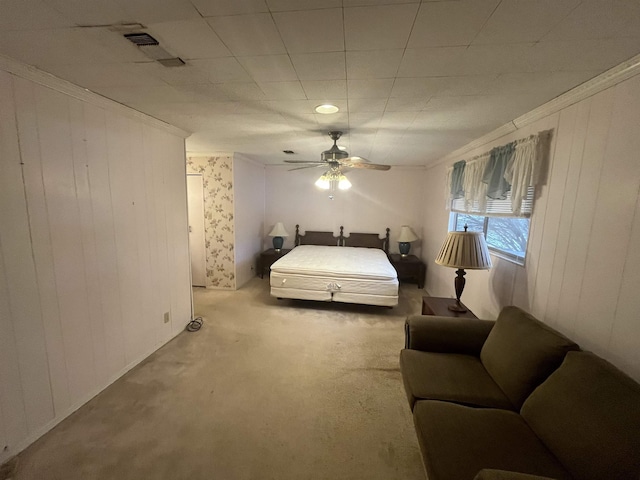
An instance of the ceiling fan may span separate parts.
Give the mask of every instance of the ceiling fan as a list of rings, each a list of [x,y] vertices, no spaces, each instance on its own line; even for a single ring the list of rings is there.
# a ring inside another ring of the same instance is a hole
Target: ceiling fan
[[[364,158],[356,156],[350,156],[348,152],[340,149],[337,145],[337,141],[342,135],[343,131],[330,131],[329,136],[334,142],[332,147],[328,150],[321,152],[321,161],[287,160],[283,160],[287,163],[304,165],[290,170],[319,167],[328,167],[332,170],[339,170],[342,168],[360,168],[385,171],[390,169],[392,166],[372,163]]]

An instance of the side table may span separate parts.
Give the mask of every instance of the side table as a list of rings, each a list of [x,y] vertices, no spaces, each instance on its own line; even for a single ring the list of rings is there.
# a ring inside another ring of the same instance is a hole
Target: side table
[[[456,299],[452,298],[448,298],[424,296],[422,303],[422,315],[432,315],[449,317],[470,318],[478,318],[468,308],[466,312],[462,313],[449,310],[448,306],[456,303]]]
[[[412,280],[416,282],[419,289],[424,288],[425,275],[426,271],[426,266],[424,262],[414,255],[408,255],[403,257],[399,254],[389,254],[389,259],[397,272],[399,280]]]
[[[274,262],[283,256],[287,253],[291,251],[291,249],[281,249],[278,253],[275,249],[271,248],[261,253],[258,262],[258,272],[260,273],[260,277],[264,278],[265,271],[268,273],[271,266]]]

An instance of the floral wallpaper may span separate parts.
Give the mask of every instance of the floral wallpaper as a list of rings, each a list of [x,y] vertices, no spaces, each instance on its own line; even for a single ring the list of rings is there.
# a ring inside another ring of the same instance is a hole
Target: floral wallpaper
[[[232,156],[220,156],[216,157],[187,157],[187,173],[203,174],[205,225],[206,271],[207,287],[211,287],[235,289],[234,221]]]

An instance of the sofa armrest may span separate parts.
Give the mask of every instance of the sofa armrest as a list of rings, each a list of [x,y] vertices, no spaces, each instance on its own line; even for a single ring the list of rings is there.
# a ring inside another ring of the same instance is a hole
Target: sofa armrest
[[[405,324],[405,348],[424,351],[442,353],[455,353],[479,355],[485,341],[494,325],[494,321],[464,318],[432,316],[426,315],[416,315],[407,317]]]
[[[553,480],[552,478],[535,475],[509,471],[492,469],[482,469],[474,478],[474,480]]]

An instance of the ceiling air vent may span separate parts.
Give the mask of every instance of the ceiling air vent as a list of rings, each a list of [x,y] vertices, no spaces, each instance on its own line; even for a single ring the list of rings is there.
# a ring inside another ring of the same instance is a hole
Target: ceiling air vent
[[[124,34],[124,37],[130,41],[138,46],[150,46],[159,45],[158,41],[150,35],[146,33],[132,33],[128,34]]]
[[[175,57],[161,47],[156,39],[147,33],[137,33],[132,33],[124,34],[124,37],[139,47],[142,52],[148,57],[158,62],[166,67],[177,67],[185,65],[184,61],[178,57]]]

